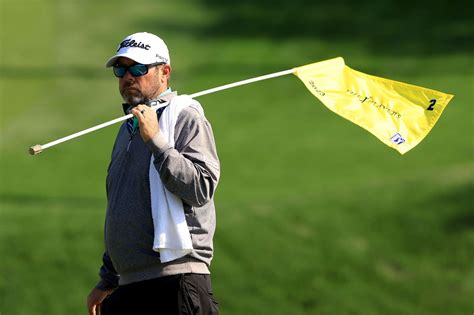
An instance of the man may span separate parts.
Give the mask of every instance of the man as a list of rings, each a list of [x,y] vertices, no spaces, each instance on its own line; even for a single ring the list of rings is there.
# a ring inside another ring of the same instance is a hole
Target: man
[[[168,87],[171,70],[168,48],[160,38],[150,33],[136,33],[125,38],[119,45],[116,54],[106,62],[106,67],[113,67],[114,73],[118,78],[120,93],[125,102],[124,110],[133,114],[134,118],[123,124],[118,133],[113,150],[107,176],[107,207],[105,227],[105,252],[99,274],[101,279],[88,295],[87,302],[89,314],[218,314],[217,304],[212,294],[209,266],[213,256],[213,236],[215,229],[215,211],[213,197],[218,182],[220,171],[212,130],[199,103],[186,96],[179,96]],[[157,110],[149,105],[157,105]]]

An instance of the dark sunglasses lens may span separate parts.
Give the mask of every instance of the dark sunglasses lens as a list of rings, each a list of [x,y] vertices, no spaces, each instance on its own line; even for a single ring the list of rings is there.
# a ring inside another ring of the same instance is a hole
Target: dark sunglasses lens
[[[123,67],[115,66],[117,67],[113,67],[113,71],[115,76],[121,78],[125,75],[126,69],[127,68]]]
[[[129,71],[132,76],[136,77],[144,75],[148,72],[148,68],[147,65],[140,64],[136,64],[128,68]]]

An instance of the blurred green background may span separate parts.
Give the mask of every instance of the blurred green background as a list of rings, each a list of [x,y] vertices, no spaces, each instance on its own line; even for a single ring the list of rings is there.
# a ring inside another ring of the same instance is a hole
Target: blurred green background
[[[235,1],[211,0],[184,1],[0,0],[0,181],[0,314],[86,314],[85,297],[96,281],[103,248],[102,235],[105,205],[105,174],[117,125],[68,142],[33,157],[27,154],[28,146],[56,139],[122,115],[116,79],[103,65],[124,36],[139,31],[153,32],[164,38],[170,48],[173,67],[172,87],[182,93],[192,93],[215,86],[343,55],[348,65],[362,72],[431,88],[456,95],[435,127],[423,142],[404,156],[382,144],[372,135],[326,109],[295,76],[286,76],[201,97],[208,119],[212,122],[222,165],[222,176],[216,197],[218,224],[212,268],[214,290],[224,314],[366,314],[472,314],[474,310],[474,175],[473,144],[474,110],[473,21],[464,1],[343,1]]]

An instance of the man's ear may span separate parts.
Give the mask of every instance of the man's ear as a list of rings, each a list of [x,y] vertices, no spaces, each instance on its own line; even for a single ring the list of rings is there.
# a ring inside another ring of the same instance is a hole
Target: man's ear
[[[168,78],[169,80],[171,73],[172,69],[170,65],[168,64],[164,64],[161,68],[162,74]]]

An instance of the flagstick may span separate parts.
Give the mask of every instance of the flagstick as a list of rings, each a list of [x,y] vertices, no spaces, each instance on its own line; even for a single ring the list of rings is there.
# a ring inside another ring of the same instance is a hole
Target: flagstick
[[[45,149],[61,143],[83,135],[94,131],[108,126],[130,118],[133,117],[133,114],[130,114],[123,116],[107,122],[101,124],[84,130],[65,137],[59,139],[48,143],[43,145],[38,144],[34,146],[30,147],[29,152],[32,155],[36,155],[40,153]]]
[[[42,145],[38,144],[33,146],[29,148],[29,153],[32,155],[36,155],[40,153],[45,149],[61,143],[75,138],[108,126],[125,120],[133,117],[133,114],[129,114],[112,120],[87,129],[81,131],[62,138],[56,140]],[[288,70],[282,71],[257,77],[236,82],[213,88],[199,92],[189,95],[192,98],[197,98],[197,97],[217,92],[223,90],[255,82],[269,79],[290,74],[294,72],[293,68]],[[154,108],[159,107],[160,105],[151,107]]]
[[[289,69],[291,70],[287,70],[274,73],[257,77],[232,83],[218,87],[210,89],[195,93],[190,95],[191,98],[195,98],[200,96],[209,94],[223,90],[255,82],[273,78],[290,74],[294,72],[294,69]]]

